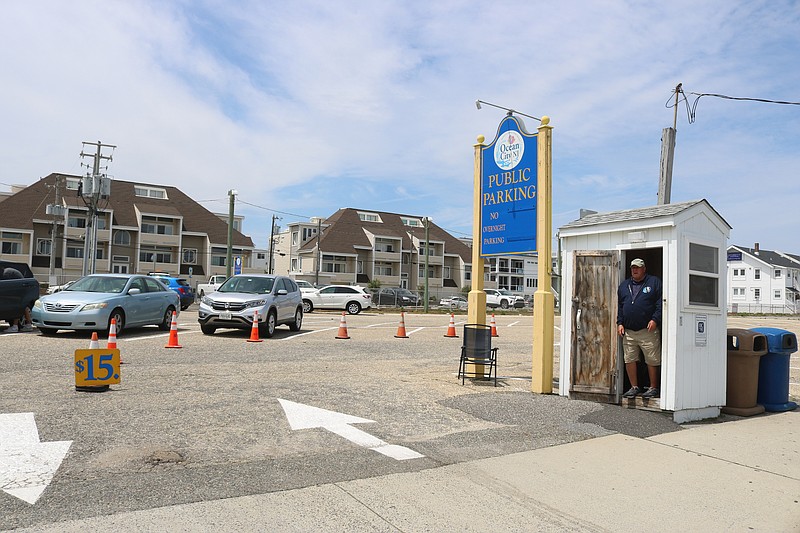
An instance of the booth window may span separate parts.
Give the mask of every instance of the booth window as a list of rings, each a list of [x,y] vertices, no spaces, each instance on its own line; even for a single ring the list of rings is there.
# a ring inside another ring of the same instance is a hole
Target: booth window
[[[712,306],[716,308],[719,304],[719,294],[718,290],[719,282],[719,253],[717,248],[689,242],[689,301],[690,305]]]

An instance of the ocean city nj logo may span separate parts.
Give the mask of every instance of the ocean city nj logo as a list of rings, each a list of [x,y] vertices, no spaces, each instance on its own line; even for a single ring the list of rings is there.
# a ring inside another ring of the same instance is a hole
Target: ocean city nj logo
[[[525,146],[524,140],[519,132],[513,130],[509,130],[500,135],[494,147],[494,157],[495,163],[500,169],[507,170],[515,168],[519,163],[523,157]]]

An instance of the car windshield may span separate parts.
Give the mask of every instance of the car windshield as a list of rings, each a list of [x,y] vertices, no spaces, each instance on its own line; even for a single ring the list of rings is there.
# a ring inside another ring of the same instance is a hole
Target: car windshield
[[[498,291],[501,294],[507,296],[513,296],[511,292],[505,289],[502,289]]]
[[[64,290],[71,292],[85,292],[108,293],[121,293],[124,289],[129,279],[125,277],[87,276],[77,281]]]
[[[240,277],[230,277],[218,290],[218,292],[223,292],[233,293],[231,292],[258,294],[263,294],[270,293],[274,284],[274,278],[269,278],[242,276]]]

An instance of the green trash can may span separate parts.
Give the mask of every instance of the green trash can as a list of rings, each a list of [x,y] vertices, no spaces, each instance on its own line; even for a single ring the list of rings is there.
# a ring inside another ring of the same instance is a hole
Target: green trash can
[[[766,336],[755,331],[737,328],[728,328],[727,333],[727,371],[726,404],[721,411],[725,413],[740,416],[750,416],[763,413],[765,408],[757,403],[760,358],[768,353],[768,345]]]

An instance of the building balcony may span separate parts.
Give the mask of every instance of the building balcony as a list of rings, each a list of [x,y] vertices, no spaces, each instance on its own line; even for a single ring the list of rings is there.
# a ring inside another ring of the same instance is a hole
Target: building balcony
[[[394,252],[374,251],[373,256],[375,261],[387,262],[396,263],[400,263],[401,259],[401,252]]]

